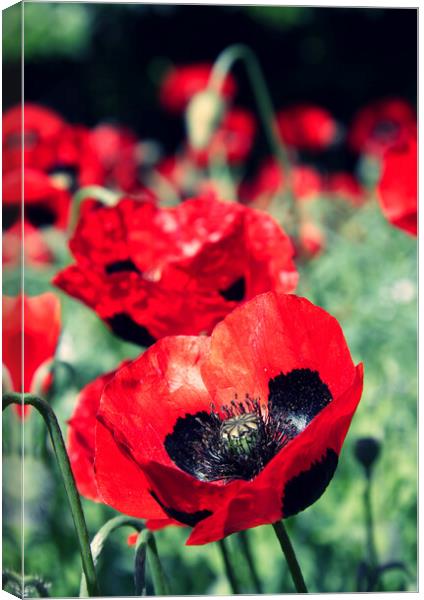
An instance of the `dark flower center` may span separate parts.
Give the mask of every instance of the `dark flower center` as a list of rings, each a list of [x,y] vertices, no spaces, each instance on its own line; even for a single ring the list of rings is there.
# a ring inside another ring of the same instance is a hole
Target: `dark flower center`
[[[124,259],[126,260],[117,261],[110,263],[105,266],[105,272],[108,274],[112,274],[122,272],[129,272],[142,273],[133,262],[131,259]]]
[[[225,299],[229,301],[241,301],[245,298],[246,290],[246,285],[245,278],[241,277],[235,281],[229,286],[225,289],[219,291],[220,295]]]
[[[400,129],[399,124],[393,121],[386,119],[388,120],[382,120],[377,122],[373,129],[373,136],[378,139],[384,141],[389,142],[396,139],[399,133]]]
[[[55,224],[57,216],[54,210],[45,202],[41,201],[27,204],[24,208],[25,219],[35,227],[40,228],[52,226]]]
[[[170,457],[178,467],[203,481],[221,481],[225,483],[236,479],[249,480],[253,479],[287,443],[303,431],[310,422],[332,399],[329,389],[321,380],[317,372],[306,369],[296,369],[285,375],[281,374],[269,381],[269,394],[267,406],[261,404],[259,399],[252,398],[247,394],[241,402],[237,397],[228,405],[222,407],[220,414],[212,407],[211,412],[204,411],[178,418],[172,432],[166,436],[164,444]]]

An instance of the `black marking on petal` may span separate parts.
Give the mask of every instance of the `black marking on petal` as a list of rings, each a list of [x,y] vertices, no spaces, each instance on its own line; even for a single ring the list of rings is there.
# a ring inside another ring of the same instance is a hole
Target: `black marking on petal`
[[[146,347],[150,346],[157,341],[156,340],[145,327],[138,324],[128,315],[124,313],[119,313],[107,319],[107,322],[115,334],[124,340],[133,343]]]
[[[149,490],[151,495],[169,517],[174,519],[185,525],[192,527],[196,525],[201,521],[205,519],[213,514],[210,510],[202,510],[191,513],[184,512],[164,505],[153,490]]]
[[[220,295],[225,299],[229,301],[241,301],[245,298],[246,290],[246,285],[245,278],[241,277],[231,284],[230,286],[223,290],[219,290]]]
[[[297,428],[299,432],[303,430],[316,415],[331,402],[332,396],[328,386],[321,380],[317,371],[313,371],[309,369],[295,369],[286,374],[282,373],[269,381],[269,402],[270,410],[273,415],[283,415],[293,423]]]
[[[305,509],[319,499],[326,489],[334,474],[338,463],[338,456],[336,452],[329,448],[319,461],[313,462],[308,470],[301,472],[286,483],[283,494],[282,515],[285,518],[296,514]]]
[[[5,205],[3,203],[2,212],[2,227],[4,231],[5,231],[12,227],[20,218],[22,209],[21,205],[17,204]]]
[[[41,201],[28,204],[24,207],[24,215],[26,220],[30,222],[33,226],[38,228],[47,227],[53,225],[56,221],[56,213],[49,205]]]
[[[117,261],[110,263],[105,266],[105,272],[108,274],[112,274],[122,272],[133,272],[141,274],[141,272],[133,262],[131,259],[127,259],[125,260]]]

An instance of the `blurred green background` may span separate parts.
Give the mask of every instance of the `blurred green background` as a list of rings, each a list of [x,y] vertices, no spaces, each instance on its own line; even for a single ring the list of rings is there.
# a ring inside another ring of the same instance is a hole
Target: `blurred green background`
[[[157,106],[157,83],[167,64],[211,60],[230,42],[246,41],[257,51],[277,107],[302,99],[321,103],[346,122],[363,103],[392,93],[416,102],[416,11],[404,10],[241,7],[197,7],[36,3],[25,5],[25,98],[54,108],[71,121],[92,125],[108,117],[132,126],[141,136],[159,139],[165,148],[171,151],[182,138],[182,123],[165,115]],[[416,590],[417,522],[417,265],[416,240],[388,225],[375,202],[351,211],[323,202],[318,205],[323,212],[340,210],[337,230],[327,230],[328,247],[321,257],[299,264],[300,280],[298,291],[336,316],[342,325],[355,361],[365,364],[365,391],[343,450],[337,472],[326,493],[315,505],[286,522],[311,592],[357,591],[357,569],[365,556],[366,542],[363,507],[365,478],[352,450],[357,437],[372,435],[382,442],[381,457],[375,467],[372,495],[379,562],[404,561],[410,575],[396,569],[383,576],[380,590]],[[78,595],[80,560],[69,510],[51,451],[45,448],[45,432],[40,418],[34,413],[26,424],[24,507],[25,573],[39,576],[48,583],[50,596]],[[138,356],[139,348],[116,339],[90,310],[61,293],[64,326],[57,357],[73,365],[77,377],[71,382],[64,372],[55,386],[52,402],[64,432],[79,389],[97,375],[117,366],[121,359]],[[230,594],[217,545],[184,548],[187,530],[170,528],[157,533],[157,542],[173,594]],[[4,453],[3,457],[4,507],[3,568],[20,571],[19,457],[12,450],[20,425],[10,410],[3,420]],[[107,543],[99,564],[103,595],[132,595],[134,551],[126,545],[127,530],[120,530]],[[285,563],[270,526],[251,530],[250,535],[258,569],[266,594],[293,590]],[[51,276],[69,260],[63,241],[52,239],[62,253],[56,268],[25,272],[25,293],[34,294],[49,290]],[[19,54],[15,51],[20,18],[17,12],[4,29],[4,63],[11,80],[19,73]],[[83,504],[91,537],[114,511],[85,500]],[[229,538],[233,561],[245,592],[253,591],[236,534]],[[346,150],[338,156],[326,156],[324,168],[347,167],[354,161]],[[240,99],[247,106],[254,106],[247,86],[240,73]],[[3,275],[3,291],[9,295],[17,291],[16,278]],[[3,103],[6,108],[16,101],[14,87],[4,90]],[[260,156],[263,151],[260,140],[255,150]]]

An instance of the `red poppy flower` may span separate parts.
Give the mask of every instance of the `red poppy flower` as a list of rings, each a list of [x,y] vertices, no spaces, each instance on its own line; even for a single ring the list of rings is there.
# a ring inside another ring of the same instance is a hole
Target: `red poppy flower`
[[[417,126],[415,113],[411,105],[403,100],[394,98],[376,101],[361,109],[353,120],[348,139],[351,148],[357,152],[375,154],[379,155],[392,146],[402,142],[412,134],[416,135]]]
[[[273,197],[282,192],[284,186],[286,182],[286,176],[278,162],[274,159],[268,159],[261,166],[255,179],[251,185],[244,188],[241,193],[243,198],[254,206],[260,208],[266,208]],[[298,165],[293,167],[292,172],[292,186],[294,195],[297,200],[312,200],[320,195],[322,188],[321,178],[319,172],[312,167],[304,165]]]
[[[382,175],[377,190],[382,211],[388,220],[395,226],[412,235],[417,235],[417,144],[415,137],[411,137],[407,142],[397,145],[386,152],[382,160]]]
[[[212,65],[208,64],[193,64],[185,66],[175,67],[169,70],[162,81],[160,91],[160,102],[169,112],[179,113],[183,112],[191,98],[196,94],[206,89],[212,69]],[[230,99],[234,96],[236,89],[236,85],[234,80],[231,75],[227,75],[222,90],[222,94],[226,99]]]
[[[252,147],[256,129],[255,121],[252,115],[249,111],[235,107],[227,112],[217,130],[213,135],[211,140],[208,146],[205,150],[199,151],[193,149],[189,150],[193,158],[202,166],[208,164],[210,158],[223,159],[230,164],[237,163],[244,161],[248,155]]]
[[[2,136],[3,160],[3,172],[21,168],[22,163],[22,143],[24,151],[23,157],[25,166],[43,170],[47,170],[55,161],[58,141],[66,125],[64,120],[56,113],[44,107],[30,103],[24,103],[24,123],[22,129],[22,105],[15,106],[6,111],[3,116],[3,132]]]
[[[3,325],[2,346],[3,366],[7,371],[10,386],[14,391],[27,393],[32,391],[37,371],[54,357],[60,333],[61,323],[59,299],[52,293],[48,292],[38,296],[29,297],[21,295],[14,297],[3,296],[2,305],[2,321]],[[22,342],[24,346],[24,371],[22,380]]]
[[[102,184],[104,179],[104,173],[91,141],[89,131],[82,127],[73,127],[66,123],[57,113],[36,104],[24,103],[24,125],[22,130],[22,106],[16,106],[6,112],[3,118],[3,171],[6,172],[22,168],[22,143],[25,168],[42,171],[52,177],[56,186],[72,191],[79,187],[94,184]]]
[[[115,370],[98,377],[83,388],[79,395],[71,418],[68,422],[69,427],[67,449],[78,491],[85,497],[96,502],[103,502],[97,487],[94,472],[96,416],[99,408],[101,396],[106,384],[111,381],[119,369],[130,363],[130,361],[125,361]],[[150,529],[157,529],[173,524],[180,525],[167,516],[164,512],[159,510],[158,514],[163,516],[156,520],[146,522]]]
[[[105,175],[105,185],[110,188],[114,188],[124,192],[129,193],[137,191],[140,186],[138,171],[138,155],[139,153],[137,137],[129,130],[125,128],[106,124],[103,124],[96,127],[90,134],[93,146],[101,162]]]
[[[69,247],[77,262],[59,273],[54,279],[54,284],[94,309],[116,334],[127,340],[143,345],[150,345],[155,339],[172,334],[194,334],[211,331],[215,324],[241,302],[267,290],[292,292],[297,284],[297,273],[292,261],[293,249],[290,239],[269,215],[234,203],[222,202],[212,198],[196,198],[185,202],[174,208],[158,208],[153,203],[124,199],[113,207],[98,207],[84,211]]]
[[[40,267],[51,264],[53,260],[53,256],[38,229],[34,228],[30,223],[26,222],[22,225],[21,221],[17,221],[13,226],[3,233],[2,242],[2,258],[3,266],[9,268],[16,268],[20,266],[23,258],[25,265],[30,265],[34,267]]]
[[[39,170],[25,167],[24,174],[24,206],[25,220],[36,228],[42,228],[48,226],[53,226],[60,229],[65,229],[68,221],[71,197],[68,191],[56,185],[47,174]],[[8,229],[21,219],[22,189],[22,170],[14,170],[3,175],[3,229]]]
[[[341,172],[330,174],[325,182],[325,192],[348,201],[355,206],[361,206],[365,200],[364,190],[355,177],[349,173]]]
[[[318,106],[306,104],[300,104],[280,111],[277,115],[277,126],[281,137],[284,143],[290,146],[300,149],[316,151],[324,149],[333,143],[337,134],[337,125],[331,114],[326,110]]]
[[[216,326],[211,337],[180,336],[164,338],[137,359],[119,371],[103,392],[98,415],[95,457],[97,486],[104,500],[119,511],[138,517],[155,517],[160,508],[173,519],[194,528],[187,544],[202,544],[218,540],[237,531],[276,521],[305,509],[320,497],[334,475],[342,445],[362,392],[362,364],[355,368],[340,327],[335,319],[303,298],[270,292],[258,296],[235,310]]]

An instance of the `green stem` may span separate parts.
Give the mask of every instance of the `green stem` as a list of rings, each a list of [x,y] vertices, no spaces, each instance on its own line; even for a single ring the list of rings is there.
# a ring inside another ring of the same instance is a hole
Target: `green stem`
[[[257,572],[250,546],[249,539],[247,531],[241,531],[238,536],[239,542],[245,557],[250,572],[251,578],[255,588],[255,592],[259,594],[263,593],[262,585]]]
[[[300,567],[294,550],[284,525],[282,521],[278,521],[273,524],[273,527],[282,549],[289,567],[290,573],[296,589],[297,593],[308,593],[308,592]]]
[[[218,543],[222,556],[224,564],[227,577],[233,594],[240,594],[240,588],[231,563],[227,546],[225,540],[221,538]]]
[[[36,396],[29,394],[7,393],[3,395],[3,410],[11,404],[20,404],[31,405],[39,411],[43,418],[47,426],[58,465],[67,495],[78,540],[80,548],[83,569],[86,579],[88,592],[90,596],[99,595],[99,589],[93,559],[91,553],[87,528],[83,512],[79,495],[77,491],[69,460],[58,421],[52,409],[47,402]]]
[[[288,207],[295,224],[297,210],[295,198],[292,193],[292,187],[291,164],[288,153],[278,133],[274,108],[259,62],[254,53],[248,46],[241,44],[236,44],[228,47],[216,59],[209,82],[209,87],[219,93],[222,89],[226,78],[235,63],[240,60],[244,63],[252,88],[266,137],[272,152],[280,165],[284,174],[284,186],[289,206]]]
[[[149,567],[154,589],[155,595],[162,596],[170,594],[169,588],[166,579],[159,556],[155,539],[153,533],[146,529],[143,533],[143,537],[145,541],[146,547],[147,560]]]
[[[91,543],[91,552],[94,565],[96,565],[105,543],[110,534],[120,527],[127,526],[133,527],[138,533],[142,530],[144,526],[140,520],[131,517],[123,516],[117,516],[106,522],[99,530],[94,537]],[[87,588],[85,575],[83,574],[81,579],[80,588],[80,597],[85,597],[87,594]]]
[[[364,491],[364,503],[367,538],[367,548],[369,564],[373,569],[377,569],[378,561],[375,543],[374,530],[374,525],[371,501],[371,483],[372,479],[370,474],[368,472],[366,480],[366,483]]]

